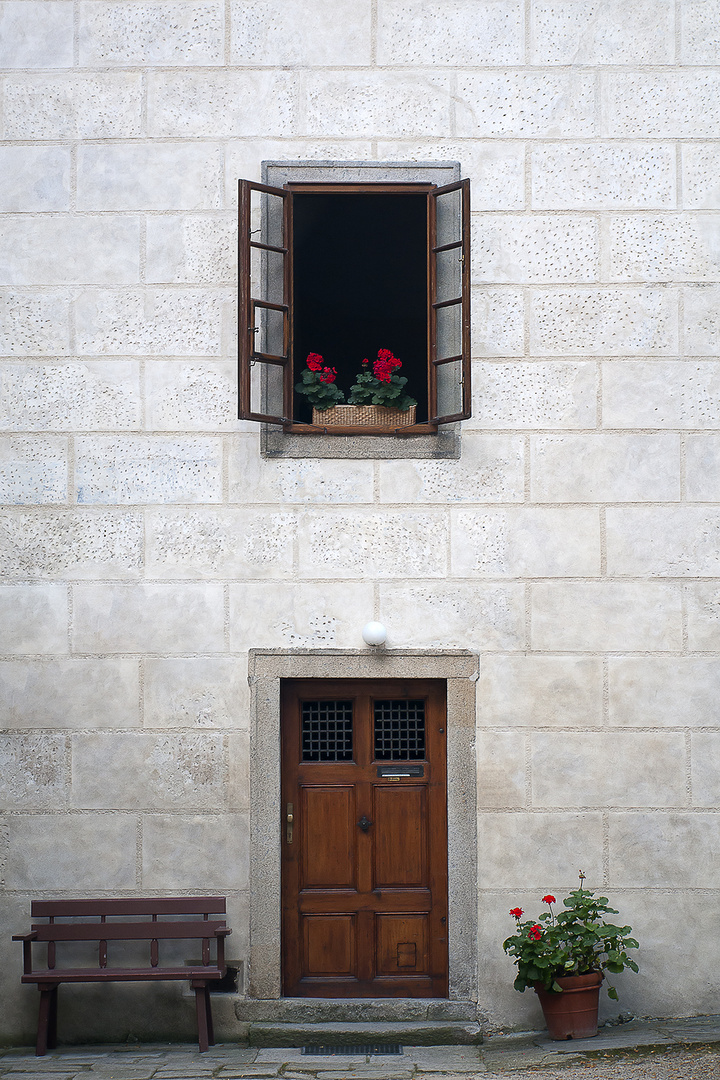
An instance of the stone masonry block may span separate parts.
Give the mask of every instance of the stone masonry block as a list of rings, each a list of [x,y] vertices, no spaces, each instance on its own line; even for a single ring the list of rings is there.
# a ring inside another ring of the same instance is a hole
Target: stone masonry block
[[[120,72],[83,76],[79,74],[34,76],[20,75],[6,78],[4,93],[4,138],[9,139],[74,139],[137,138],[142,132],[142,83],[140,74]]]
[[[375,159],[379,154],[374,151],[372,142],[367,138],[345,139],[341,136],[328,138],[292,136],[244,139],[229,139],[225,144],[225,174],[226,188],[224,206],[229,209],[238,207],[238,178],[262,181],[262,162],[273,161],[366,161]],[[384,155],[382,160],[391,160]]]
[[[720,71],[709,69],[685,69],[664,72],[645,71],[631,72],[606,72],[603,77],[600,134],[607,137],[670,138],[714,138],[716,133],[714,118],[720,106]]]
[[[66,502],[67,494],[67,439],[63,437],[39,436],[0,436],[0,503],[26,504]]]
[[[719,312],[720,296],[720,286],[714,285],[688,287],[682,290],[684,306],[684,341],[686,354],[690,356],[702,356],[715,357],[720,356],[720,316]]]
[[[602,673],[600,659],[590,657],[525,655],[513,656],[488,655],[481,659],[478,686],[478,720],[481,725],[489,727],[592,727],[600,724],[602,710]]]
[[[653,353],[662,355],[677,352],[677,295],[661,288],[629,289],[578,289],[569,290],[551,290],[535,293],[530,299],[530,346],[535,356],[558,354],[608,355],[612,356]]]
[[[0,427],[6,430],[38,431],[53,430],[57,431],[125,429],[139,426],[141,409],[139,363],[130,361],[89,361],[82,363],[0,363],[3,394],[0,404]]]
[[[622,208],[674,209],[676,203],[675,152],[672,144],[594,143],[573,144],[554,143],[532,147],[531,151],[532,203],[534,209],[551,210]]]
[[[583,138],[595,135],[593,96],[593,77],[589,74],[574,72],[541,73],[518,71],[503,72],[459,73],[457,83],[456,124],[458,135],[466,138],[509,137]]]
[[[720,753],[720,732],[693,732],[691,736],[691,767],[692,799],[693,805],[706,807],[717,808],[720,793],[720,782],[717,769],[718,754]]]
[[[720,146],[714,143],[691,143],[683,146],[682,153],[683,200],[685,208],[720,209]]]
[[[4,576],[19,578],[35,577],[85,579],[108,576],[123,578],[139,577],[142,559],[142,522],[139,513],[117,511],[93,512],[71,510],[19,509],[6,512],[0,520],[0,569]]]
[[[720,866],[715,856],[720,842],[720,817],[715,813],[659,812],[651,813],[630,812],[609,814],[610,882],[612,886],[627,887],[645,890],[657,888],[692,889],[716,889],[720,884]]]
[[[604,241],[606,248],[602,278],[613,281],[716,281],[720,275],[720,222],[714,215],[694,213],[665,218],[655,215],[633,215],[613,217],[606,223]]]
[[[717,0],[683,0],[680,11],[681,59],[684,64],[693,64],[712,65],[720,62],[720,41],[718,37],[718,26],[720,22],[720,7]]]
[[[140,280],[140,225],[137,219],[129,217],[46,216],[29,219],[27,215],[8,216],[4,222],[6,248],[0,262],[0,283],[21,286],[93,283],[102,284],[131,284]],[[63,251],[63,258],[58,258],[58,251]]]
[[[184,71],[155,73],[148,77],[148,130],[153,137],[191,138],[196,135],[205,138],[223,138],[247,136],[280,136],[293,134],[297,126],[297,80],[295,74],[279,71],[225,70],[221,73]]]
[[[679,728],[700,727],[717,725],[720,718],[720,671],[716,660],[696,657],[611,657],[609,661],[609,720],[612,725],[624,727],[674,727]]]
[[[297,524],[293,514],[279,511],[238,508],[150,511],[146,514],[146,569],[148,576],[156,578],[291,578],[293,571],[293,554]]]
[[[480,813],[478,821],[478,844],[483,856],[479,863],[479,889],[513,888],[518,889],[546,889],[549,883],[560,881],[577,882],[577,867],[582,867],[590,880],[602,881],[602,815],[598,812],[574,812],[570,811],[555,813]]]
[[[532,587],[532,646],[536,649],[586,651],[665,651],[680,649],[682,634],[682,619],[680,593],[675,586],[651,582],[558,582],[539,582]]]
[[[224,24],[222,3],[218,0],[199,2],[164,0],[157,2],[106,3],[95,0],[83,0],[79,6],[79,62],[82,67],[179,66],[201,65],[206,66],[222,64],[224,56]]]
[[[720,428],[720,364],[716,361],[639,361],[604,364],[603,369],[603,419],[606,426],[618,428]]]
[[[550,215],[526,217],[482,214],[472,216],[473,283],[527,283],[590,282],[597,281],[599,276],[599,246],[598,223],[594,218],[583,217],[571,218]]]
[[[476,746],[478,765],[477,788],[477,801],[480,808],[525,807],[525,735],[519,732],[479,731],[476,737]]]
[[[266,581],[230,585],[230,646],[234,651],[258,647],[283,648],[362,648],[361,632],[363,625],[372,618],[373,608],[372,585],[363,583],[344,583],[324,582],[321,591],[315,585]]]
[[[720,652],[720,586],[714,582],[697,582],[685,587],[688,628],[688,646],[690,650],[701,652]]]
[[[373,499],[373,465],[370,461],[325,459],[320,463],[312,458],[280,460],[264,459],[260,456],[257,435],[238,435],[231,441],[229,455],[229,497],[231,502],[244,504],[256,502],[285,505],[292,504],[372,503]],[[394,461],[395,466],[401,465],[401,461]]]
[[[448,521],[444,512],[396,512],[322,511],[299,514],[299,574],[305,578],[355,578],[444,577],[447,568]]]
[[[142,872],[143,888],[152,890],[171,891],[179,889],[203,893],[216,890],[222,893],[247,888],[249,864],[248,855],[249,839],[248,814],[207,814],[161,815],[145,816],[143,824]]]
[[[524,63],[524,13],[521,0],[501,0],[497,2],[482,0],[460,0],[449,6],[438,0],[418,6],[410,0],[380,0],[378,8],[378,63],[389,66],[432,66],[447,65],[453,67],[496,65],[516,65]]]
[[[92,890],[131,890],[135,889],[136,833],[136,818],[129,815],[39,814],[9,818],[9,847],[5,882],[6,888],[13,890],[46,890],[50,881],[54,890],[77,890],[81,881],[84,893]]]
[[[216,356],[221,353],[224,323],[232,314],[233,295],[228,291],[209,290],[147,289],[142,291],[87,290],[79,293],[75,304],[78,350],[81,354]]]
[[[689,435],[686,440],[686,497],[689,501],[710,502],[720,501],[720,439],[713,435]]]
[[[56,735],[24,734],[0,734],[0,809],[17,810],[64,809],[67,803],[67,778],[68,759],[65,737]]]
[[[472,302],[471,319],[471,331],[472,349],[475,356],[488,356],[521,357],[524,353],[524,300],[521,291],[473,287],[471,291]]]
[[[8,661],[0,665],[0,692],[6,704],[7,726],[15,729],[54,728],[74,730],[92,728],[126,728],[139,726],[140,679],[137,660],[107,659],[94,660],[73,658],[57,660],[20,660]],[[68,631],[63,627],[65,638]]]
[[[449,77],[434,73],[382,71],[370,73],[349,73],[315,74],[308,80],[307,103],[307,130],[310,135],[362,137],[382,135],[386,138],[409,136],[444,136],[450,129],[451,91]]]
[[[402,503],[501,502],[522,502],[524,495],[524,453],[522,439],[517,436],[469,434],[463,437],[461,458],[457,460],[414,460],[380,461],[379,468],[380,500],[384,502]]]
[[[0,148],[0,210],[6,212],[67,211],[70,207],[70,147],[20,146],[7,145]],[[26,7],[28,0],[22,0]],[[48,7],[54,0],[48,0]]]
[[[639,507],[607,508],[607,557],[608,573],[622,575],[687,577],[720,577],[720,509],[708,507],[678,506],[672,507],[643,508]]]
[[[78,208],[82,210],[148,210],[165,211],[212,210],[222,207],[223,187],[223,163],[221,147],[212,143],[171,143],[154,141],[124,144],[84,145],[78,149]]]
[[[147,425],[153,431],[212,431],[237,430],[239,423],[237,416],[237,361],[207,361],[196,363],[181,361],[163,361],[154,359],[146,365],[145,373]]]
[[[66,290],[49,290],[38,293],[30,291],[6,289],[0,292],[0,355],[17,356],[51,354],[57,357],[66,356],[70,351],[70,297]],[[4,380],[9,369],[4,363],[0,368]],[[4,402],[0,402],[0,416],[4,410]]]
[[[281,10],[268,0],[231,0],[230,9],[231,31],[231,64],[245,66],[287,67],[304,66],[310,67],[367,65],[371,63],[371,0],[337,0],[331,11],[322,0],[285,0]]]
[[[250,803],[250,736],[248,731],[230,733],[228,738],[229,775],[227,789],[227,804],[229,808],[248,811]]]
[[[68,0],[4,0],[0,6],[0,68],[68,68],[73,66],[73,4]]]
[[[522,144],[477,140],[465,140],[423,139],[378,141],[378,158],[385,161],[457,160],[461,162],[462,175],[471,180],[471,203],[474,211],[501,211],[522,210],[525,205],[525,149]]]
[[[190,652],[221,652],[224,648],[223,623],[223,597],[221,584],[192,584],[90,585],[75,587],[74,594],[73,650],[82,653],[146,652],[180,655]]]
[[[237,276],[237,222],[234,214],[217,216],[181,215],[149,217],[147,224],[147,259],[146,280],[151,283],[168,283],[233,284]]]
[[[633,0],[632,5],[620,0],[573,0],[560,4],[538,1],[533,4],[531,27],[533,46],[531,63],[573,65],[670,64],[674,63],[674,6],[671,0]]]
[[[452,575],[459,577],[519,577],[592,576],[600,573],[600,525],[598,513],[594,508],[533,508],[500,510],[458,510],[451,513],[451,557]]]
[[[597,408],[597,372],[594,364],[585,362],[516,362],[506,363],[484,363],[473,365],[473,421],[480,427],[493,429],[578,428],[594,427]]]
[[[247,683],[246,664],[237,658],[184,657],[180,658],[149,658],[145,664],[144,728],[229,729],[247,728],[249,722],[249,689]]]
[[[68,602],[67,587],[58,585],[33,585],[11,586],[5,585],[0,588],[0,655],[68,653]]]
[[[110,733],[78,733],[72,737],[72,771],[71,806],[82,809],[209,809],[221,807],[224,801],[224,775],[226,766],[222,735],[205,732],[149,734],[137,732],[114,732]]]
[[[475,650],[518,649],[524,646],[524,586],[519,583],[474,583],[421,582],[416,584],[389,584],[380,586],[380,618],[388,626],[389,645],[408,648],[422,647],[463,648]]]
[[[678,501],[680,496],[680,440],[678,435],[591,435],[536,436],[531,438],[531,498],[543,502],[609,502]]]
[[[545,807],[639,806],[657,807],[685,805],[685,741],[683,733],[586,732],[581,733],[565,732],[535,732],[532,736],[532,797],[534,806]],[[647,768],[648,761],[652,761],[652,768]]]
[[[220,502],[222,497],[222,451],[220,440],[212,437],[116,436],[79,436],[76,440],[76,463],[75,476],[78,504],[102,503],[125,504],[176,502]]]

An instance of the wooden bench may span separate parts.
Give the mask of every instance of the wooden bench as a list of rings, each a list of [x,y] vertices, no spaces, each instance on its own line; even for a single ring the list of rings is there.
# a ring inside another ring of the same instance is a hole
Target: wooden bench
[[[42,1056],[57,1045],[57,996],[60,983],[187,980],[195,991],[199,1048],[202,1053],[214,1042],[209,984],[225,976],[224,941],[231,932],[224,918],[209,918],[226,913],[225,897],[183,897],[179,898],[157,898],[38,900],[31,902],[32,919],[45,918],[47,923],[32,923],[30,934],[15,935],[12,940],[23,941],[24,983],[36,983],[40,994],[36,1055]],[[98,966],[78,968],[57,966],[57,943],[98,942]],[[201,941],[201,964],[163,966],[160,962],[160,941],[187,940]],[[140,941],[149,941],[149,956],[146,964],[130,967],[108,966],[109,943]],[[46,967],[33,967],[33,943],[47,943]],[[215,960],[211,959],[211,941],[216,941]]]

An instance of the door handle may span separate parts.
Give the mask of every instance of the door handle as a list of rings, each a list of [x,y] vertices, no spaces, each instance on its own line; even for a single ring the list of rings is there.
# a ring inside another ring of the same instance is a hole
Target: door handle
[[[293,803],[287,803],[286,822],[286,838],[288,844],[293,844],[294,811]]]
[[[357,823],[359,827],[363,832],[367,833],[369,829],[373,822],[364,815],[363,815]]]

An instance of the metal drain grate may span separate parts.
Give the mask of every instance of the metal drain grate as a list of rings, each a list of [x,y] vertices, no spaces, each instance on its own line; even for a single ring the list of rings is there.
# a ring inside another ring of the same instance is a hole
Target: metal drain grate
[[[361,1045],[337,1045],[329,1046],[315,1045],[303,1046],[302,1051],[303,1055],[324,1056],[379,1055],[403,1055],[403,1046],[399,1044],[363,1044]]]

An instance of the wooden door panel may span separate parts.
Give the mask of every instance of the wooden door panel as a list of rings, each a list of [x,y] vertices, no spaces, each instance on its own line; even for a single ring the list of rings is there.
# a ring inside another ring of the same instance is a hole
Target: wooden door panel
[[[384,786],[376,785],[374,791],[375,835],[374,888],[427,887],[426,787],[404,785]]]
[[[388,976],[419,975],[430,975],[428,914],[409,914],[407,915],[377,915],[377,969],[379,974]]]
[[[301,920],[302,928],[303,954],[302,976],[319,978],[331,976],[342,977],[355,977],[357,970],[356,935],[355,930],[356,916],[341,914],[331,915],[304,915]]]
[[[302,785],[300,789],[301,827],[301,866],[300,889],[327,888],[355,888],[356,883],[355,822],[355,791],[352,785],[327,787]]]

